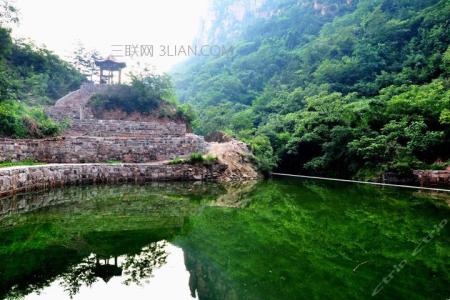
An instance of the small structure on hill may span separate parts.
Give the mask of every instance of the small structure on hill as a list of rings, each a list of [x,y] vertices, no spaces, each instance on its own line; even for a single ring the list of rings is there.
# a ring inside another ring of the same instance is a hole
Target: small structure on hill
[[[94,64],[100,68],[100,84],[114,84],[116,83],[121,84],[121,73],[122,69],[126,67],[126,64],[122,62],[116,62],[112,56],[110,56],[105,60],[96,60]],[[114,79],[114,72],[118,72],[118,77],[116,81]]]

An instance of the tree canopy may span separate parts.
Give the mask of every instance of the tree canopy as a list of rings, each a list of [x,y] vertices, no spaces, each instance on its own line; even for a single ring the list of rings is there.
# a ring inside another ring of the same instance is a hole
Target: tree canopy
[[[416,0],[302,1],[268,1],[255,12],[265,17],[243,19],[238,32],[227,32],[218,25],[230,22],[230,15],[219,13],[210,30],[222,30],[219,39],[211,41],[235,44],[235,51],[231,56],[194,58],[174,71],[177,91],[182,101],[192,104],[199,112],[198,132],[204,134],[217,130],[224,130],[251,143],[265,169],[277,168],[286,171],[364,178],[377,176],[384,170],[442,167],[450,157],[449,101],[450,47],[450,2],[443,0]],[[217,0],[215,6],[218,11],[229,11],[229,2]]]
[[[56,134],[59,127],[45,115],[41,106],[54,103],[57,99],[78,88],[84,77],[72,66],[47,49],[37,47],[30,42],[22,40],[13,40],[11,36],[11,30],[5,27],[9,24],[18,22],[17,11],[7,0],[0,1],[0,136],[15,137],[41,137]]]

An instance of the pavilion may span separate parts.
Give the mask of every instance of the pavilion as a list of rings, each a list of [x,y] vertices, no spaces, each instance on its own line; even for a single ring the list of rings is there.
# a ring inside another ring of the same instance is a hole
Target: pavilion
[[[100,68],[100,84],[121,84],[121,73],[122,69],[126,67],[126,64],[122,62],[116,62],[111,55],[105,60],[96,60],[94,64]],[[118,72],[118,77],[117,81],[114,80],[114,72]]]

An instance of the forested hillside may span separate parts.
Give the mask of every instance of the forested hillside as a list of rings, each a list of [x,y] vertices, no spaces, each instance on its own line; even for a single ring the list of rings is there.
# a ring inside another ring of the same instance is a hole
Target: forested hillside
[[[444,168],[450,155],[450,2],[446,0],[242,0],[236,1],[216,0],[212,8],[211,19],[204,23],[206,32],[200,33],[199,40],[235,46],[235,52],[230,56],[193,58],[173,72],[181,101],[192,104],[198,112],[197,132],[204,134],[218,130],[224,130],[251,143],[261,168],[268,170],[275,168],[282,171],[359,178],[373,178],[387,170],[406,172],[414,168]]]
[[[58,130],[58,126],[46,117],[40,105],[50,104],[59,98],[79,87],[83,77],[77,70],[46,49],[38,48],[29,42],[21,41],[13,41],[9,27],[10,23],[17,22],[14,7],[6,6],[4,1],[0,1],[0,132],[0,136],[17,137],[40,137],[55,134]]]

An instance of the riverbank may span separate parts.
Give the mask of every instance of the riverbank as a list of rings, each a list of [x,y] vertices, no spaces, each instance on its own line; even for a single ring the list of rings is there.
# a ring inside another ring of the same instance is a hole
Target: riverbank
[[[408,182],[399,183],[381,182],[362,181],[356,180],[341,179],[337,178],[322,177],[312,176],[300,175],[280,173],[272,173],[272,176],[279,177],[289,177],[298,178],[311,179],[331,181],[340,182],[352,183],[365,184],[379,186],[397,187],[402,188],[417,189],[434,191],[443,192],[450,192],[450,189],[440,188],[436,187],[436,185],[429,184],[428,186],[422,184],[420,185],[408,185]],[[429,172],[437,172],[438,176],[440,171],[420,171],[424,173]],[[410,183],[415,184],[416,182]],[[435,182],[437,181],[432,181]]]
[[[216,163],[210,165],[198,164],[188,164],[172,165],[165,162],[155,162],[156,163],[133,164],[113,164],[103,163],[81,164],[53,164],[29,166],[20,166],[4,168],[0,168],[0,196],[5,196],[21,192],[44,189],[62,186],[82,184],[111,183],[110,184],[127,182],[142,183],[156,181],[220,181],[223,174],[227,168],[226,164]]]

